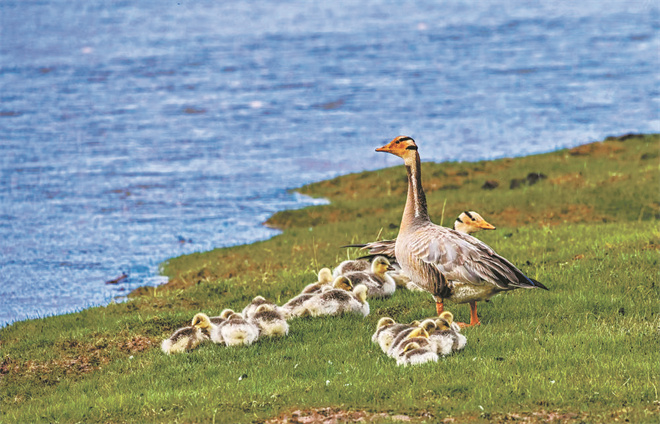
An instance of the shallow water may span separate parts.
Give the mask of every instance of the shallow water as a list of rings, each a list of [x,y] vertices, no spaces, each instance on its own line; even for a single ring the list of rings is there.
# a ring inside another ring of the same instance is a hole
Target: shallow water
[[[107,303],[140,285],[162,283],[157,264],[172,256],[263,239],[277,233],[260,224],[276,211],[323,202],[288,193],[287,189],[341,174],[399,164],[394,159],[373,150],[400,133],[415,137],[425,160],[476,160],[548,151],[630,132],[659,132],[659,7],[653,2],[605,1],[427,1],[405,6],[382,0],[355,3],[347,1],[319,2],[107,1],[96,0],[4,1],[0,3],[0,284],[0,324]],[[112,287],[103,283],[124,273],[129,277]]]

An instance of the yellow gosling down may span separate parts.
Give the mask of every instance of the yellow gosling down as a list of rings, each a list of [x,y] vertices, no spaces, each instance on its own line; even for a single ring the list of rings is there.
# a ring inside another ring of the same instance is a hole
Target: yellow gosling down
[[[338,315],[346,313],[352,313],[367,316],[370,311],[369,305],[367,301],[367,286],[360,284],[354,288],[352,292],[339,288],[334,288],[324,292],[315,295],[303,302],[299,309],[296,312],[297,316],[305,316],[309,315],[314,317],[326,315]],[[338,277],[335,281],[334,286],[349,284],[344,277]]]
[[[259,330],[259,337],[276,337],[288,335],[289,330],[289,326],[283,314],[273,305],[265,303],[259,306],[248,320],[248,321],[256,326]]]
[[[395,280],[386,272],[394,270],[388,259],[382,256],[378,256],[372,261],[370,272],[364,271],[346,273],[342,275],[349,279],[353,285],[364,284],[368,289],[367,298],[382,298],[391,296],[394,292],[396,288]]]
[[[162,351],[167,354],[180,353],[194,349],[203,341],[209,338],[204,331],[209,329],[211,325],[210,321],[207,315],[203,314],[196,314],[192,321],[191,326],[181,328],[177,330],[168,338],[164,340],[161,345]]]
[[[216,336],[216,340],[219,340],[228,346],[249,345],[255,342],[258,338],[259,334],[259,330],[257,326],[245,320],[241,314],[235,313],[228,313],[225,321],[216,328],[220,336]]]

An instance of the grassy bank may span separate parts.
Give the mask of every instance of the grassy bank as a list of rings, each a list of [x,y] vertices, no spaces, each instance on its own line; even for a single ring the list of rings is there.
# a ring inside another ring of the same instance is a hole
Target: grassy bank
[[[0,422],[247,422],[304,418],[371,419],[384,422],[407,420],[461,422],[516,420],[578,422],[656,422],[660,413],[659,382],[658,277],[660,204],[658,200],[660,135],[623,137],[542,155],[475,163],[423,163],[424,182],[433,221],[449,225],[461,210],[476,210],[499,229],[478,236],[529,275],[551,288],[549,292],[521,290],[497,297],[480,306],[481,327],[463,330],[469,341],[463,352],[423,366],[400,368],[369,341],[377,320],[384,315],[404,322],[434,315],[434,306],[428,294],[399,291],[387,300],[373,300],[369,317],[306,318],[290,321],[291,333],[286,339],[260,341],[249,348],[223,348],[208,344],[188,354],[165,356],[158,347],[161,340],[200,311],[215,315],[226,306],[240,310],[258,293],[281,304],[314,279],[317,270],[358,254],[339,245],[396,236],[405,197],[406,180],[404,167],[354,174],[300,188],[300,193],[329,198],[331,204],[275,214],[267,224],[282,228],[284,233],[264,242],[173,258],[162,266],[171,282],[157,289],[142,289],[130,302],[86,310],[75,314],[19,322],[0,330]],[[469,320],[468,306],[447,304],[459,320]],[[431,147],[420,142],[420,154]]]

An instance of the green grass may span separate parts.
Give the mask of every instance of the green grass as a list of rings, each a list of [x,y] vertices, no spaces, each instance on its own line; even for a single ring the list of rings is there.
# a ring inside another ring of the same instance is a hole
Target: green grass
[[[315,278],[317,268],[334,265],[357,251],[337,248],[342,244],[395,236],[403,204],[405,173],[402,167],[350,175],[304,187],[300,191],[332,200],[330,205],[280,213],[270,220],[285,232],[265,242],[174,258],[162,266],[171,283],[157,289],[147,289],[128,303],[89,309],[74,314],[19,322],[0,330],[0,422],[258,422],[302,409],[304,415],[329,406],[334,413],[363,411],[389,423],[388,415],[404,414],[420,421],[486,422],[521,419],[570,422],[657,422],[660,411],[659,385],[658,280],[660,233],[658,226],[660,173],[657,158],[659,135],[601,142],[571,152],[563,151],[523,158],[474,163],[423,164],[432,219],[439,223],[445,204],[444,224],[449,225],[462,209],[476,210],[499,228],[478,237],[552,290],[517,290],[479,305],[483,326],[463,330],[469,341],[465,350],[434,363],[400,369],[369,340],[379,317],[390,316],[402,322],[434,315],[434,306],[428,294],[399,291],[390,299],[370,301],[372,313],[367,317],[302,318],[290,321],[290,334],[286,339],[260,341],[251,347],[225,348],[207,344],[188,354],[166,356],[159,350],[160,341],[201,311],[214,315],[227,306],[241,310],[257,293],[282,304]],[[524,177],[531,171],[548,175],[536,184],[510,190],[509,180]],[[468,306],[447,304],[459,320],[469,320]],[[495,190],[480,189],[486,179],[501,183]]]

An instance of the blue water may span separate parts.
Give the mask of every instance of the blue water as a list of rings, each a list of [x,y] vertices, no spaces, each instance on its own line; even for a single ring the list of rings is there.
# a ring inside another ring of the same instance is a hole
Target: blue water
[[[323,202],[288,193],[287,189],[342,174],[399,164],[396,160],[373,150],[400,133],[415,137],[425,160],[476,160],[549,151],[630,132],[659,132],[660,9],[656,1],[423,1],[405,5],[390,1],[210,1],[2,0],[0,6],[0,326],[21,319],[63,313],[110,302],[138,286],[162,283],[157,264],[172,256],[269,238],[277,232],[260,224],[276,211]],[[124,273],[130,276],[116,286],[103,283]]]

